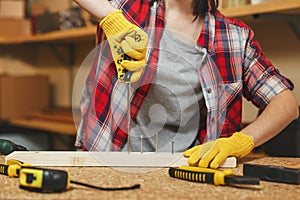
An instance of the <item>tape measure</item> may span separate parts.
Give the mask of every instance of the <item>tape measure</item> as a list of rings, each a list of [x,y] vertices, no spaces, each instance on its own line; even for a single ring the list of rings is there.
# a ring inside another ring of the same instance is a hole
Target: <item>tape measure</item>
[[[60,192],[64,191],[68,189],[70,185],[70,177],[67,171],[48,169],[41,168],[28,167],[24,168],[21,168],[19,178],[20,188],[32,191],[43,192]]]
[[[132,186],[124,187],[114,187],[110,188],[102,187],[97,186],[72,180],[70,180],[70,176],[68,172],[61,170],[47,169],[45,168],[33,167],[29,164],[27,164],[17,160],[8,160],[7,165],[3,164],[0,164],[0,174],[6,175],[10,177],[19,177],[20,188],[31,191],[40,192],[48,192],[46,193],[55,192],[62,192],[69,189],[71,183],[95,189],[102,190],[112,191],[113,190],[129,190],[136,189],[140,188],[140,184],[136,184]]]
[[[110,191],[117,190],[129,190],[136,189],[140,188],[140,183],[135,185],[127,187],[116,187],[108,188],[96,186],[76,181],[70,180],[70,176],[68,172],[61,170],[57,170],[41,168],[33,167],[21,167],[19,174],[19,178],[20,188],[31,191],[37,192],[48,193],[57,192],[61,192],[65,191],[70,188],[70,183],[75,184],[95,189],[102,190]]]

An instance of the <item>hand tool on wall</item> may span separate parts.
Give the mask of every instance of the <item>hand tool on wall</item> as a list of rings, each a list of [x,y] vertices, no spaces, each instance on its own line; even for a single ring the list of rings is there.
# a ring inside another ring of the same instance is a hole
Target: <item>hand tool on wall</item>
[[[190,166],[181,166],[177,168],[169,168],[169,175],[172,177],[184,180],[203,183],[207,183],[217,185],[259,185],[259,179],[257,178],[242,176],[234,175],[233,171],[231,170],[219,170],[207,168],[194,167]]]
[[[20,188],[31,191],[38,192],[61,192],[66,190],[70,188],[70,184],[75,184],[95,189],[102,190],[112,191],[113,190],[124,190],[137,189],[141,186],[138,184],[128,187],[124,187],[108,188],[100,187],[76,181],[70,180],[70,176],[68,172],[62,170],[58,170],[42,168],[32,167],[28,164],[24,164],[18,161],[14,160],[8,160],[6,165],[0,164],[0,174],[6,175],[10,177],[19,177]]]
[[[244,164],[243,170],[243,174],[249,176],[260,178],[262,180],[274,182],[284,183],[293,184],[300,184],[300,169],[296,169],[283,167],[279,166],[263,165],[248,164]]]
[[[3,139],[0,139],[0,154],[8,155],[9,154],[13,152],[14,151],[27,151],[27,149],[26,148],[11,141]]]

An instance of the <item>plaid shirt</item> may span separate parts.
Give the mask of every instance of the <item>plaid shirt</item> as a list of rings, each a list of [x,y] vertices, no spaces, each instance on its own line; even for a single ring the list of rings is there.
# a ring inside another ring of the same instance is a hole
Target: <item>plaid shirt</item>
[[[273,97],[284,90],[293,88],[291,81],[280,75],[278,71],[265,57],[258,42],[253,40],[254,34],[252,30],[242,22],[236,19],[224,17],[221,13],[217,12],[213,15],[208,12],[205,17],[203,27],[196,46],[197,50],[204,56],[198,70],[200,82],[207,110],[201,114],[199,125],[199,139],[200,143],[213,140],[219,137],[228,137],[241,129],[242,111],[242,100],[243,96],[259,108],[263,110]],[[109,48],[102,30],[98,26],[98,41],[97,54],[86,82],[81,104],[82,118],[78,128],[77,139],[75,145],[89,151],[102,151],[119,150],[127,141],[127,91],[126,84],[117,81],[116,69]],[[147,64],[141,78],[137,83],[131,84],[131,117],[134,121],[141,106],[154,79],[159,55],[159,45],[164,25],[164,2],[160,1],[150,7],[150,0],[115,0],[110,2],[117,8],[121,9],[128,20],[144,29],[148,33],[149,39],[147,54]]]

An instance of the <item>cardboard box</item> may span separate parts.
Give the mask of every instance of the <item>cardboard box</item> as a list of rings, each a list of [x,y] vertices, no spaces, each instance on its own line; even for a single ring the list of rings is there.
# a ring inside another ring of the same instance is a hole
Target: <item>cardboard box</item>
[[[0,17],[0,36],[9,36],[7,37],[20,36],[31,35],[31,25],[30,20],[20,19],[1,19]]]
[[[0,17],[3,18],[8,18],[21,19],[25,18],[25,0],[0,0]]]
[[[31,18],[32,30],[33,34],[40,33],[45,33],[53,31],[70,29],[77,28],[85,27],[86,25],[84,20],[82,16],[82,9],[78,7],[73,7],[75,8],[70,8],[66,10],[62,10],[58,12],[52,13],[48,13],[41,15],[34,16]]]
[[[49,78],[46,76],[8,76],[2,75],[0,78],[0,118],[1,120],[5,119],[9,119],[15,117],[23,116],[30,113],[43,110],[49,108]]]

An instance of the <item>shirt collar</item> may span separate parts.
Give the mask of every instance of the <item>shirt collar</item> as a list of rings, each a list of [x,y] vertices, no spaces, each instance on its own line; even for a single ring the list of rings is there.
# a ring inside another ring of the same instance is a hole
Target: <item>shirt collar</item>
[[[215,16],[209,12],[207,12],[204,19],[204,23],[202,27],[202,29],[197,42],[200,47],[205,48],[207,49],[208,53],[212,54],[214,52],[213,47],[214,47],[215,29]]]

